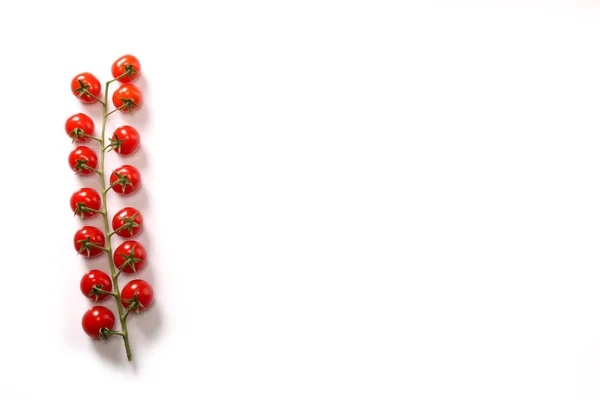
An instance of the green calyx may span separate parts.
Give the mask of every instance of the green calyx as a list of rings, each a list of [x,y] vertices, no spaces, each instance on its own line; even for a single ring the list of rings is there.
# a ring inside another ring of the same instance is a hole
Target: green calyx
[[[124,336],[124,333],[122,332],[111,330],[107,328],[101,328],[99,331],[99,338],[104,339],[102,340],[107,340],[109,336],[113,335]]]
[[[118,253],[118,255],[125,259],[125,261],[119,268],[121,271],[128,266],[130,266],[133,271],[133,272],[137,272],[135,264],[144,260],[140,259],[139,259],[135,257],[135,248],[136,246],[134,245],[129,253],[129,254],[122,253]]]
[[[126,175],[122,175],[116,172],[114,172],[114,173],[117,178],[117,179],[113,184],[112,186],[115,186],[119,184],[121,185],[122,192],[125,192],[125,190],[128,185],[133,187],[134,186],[127,176]]]
[[[109,138],[110,143],[107,147],[109,148],[108,152],[109,152],[114,149],[116,152],[120,152],[122,143],[124,143],[126,139],[119,139],[116,134],[115,136],[114,134],[113,138]]]
[[[132,65],[124,65],[125,71],[123,75],[126,75],[133,79],[135,77],[133,76],[138,74],[138,71],[134,69],[134,66]]]
[[[133,109],[140,107],[132,99],[128,98],[118,98],[124,103],[118,109],[130,111],[129,112],[132,116],[133,114]]]
[[[92,168],[87,165],[88,161],[89,160],[77,159],[76,162],[75,166],[73,168],[77,174],[81,173],[84,170],[93,170]]]
[[[82,220],[86,216],[85,213],[92,214],[88,216],[93,216],[96,212],[96,210],[91,209],[87,207],[85,203],[81,202],[76,202],[76,207],[74,211],[74,215],[75,215],[79,214]]]
[[[129,304],[127,309],[127,313],[128,315],[131,310],[133,310],[137,313],[141,312],[139,311],[145,309],[145,306],[138,300],[137,296],[137,292],[136,292],[131,300],[129,299],[123,299],[123,301]]]
[[[78,254],[82,254],[85,250],[88,258],[90,255],[91,250],[92,246],[93,248],[90,236],[85,239],[77,241],[81,244],[81,248],[78,250]]]
[[[94,297],[94,301],[97,302],[99,298],[102,293],[101,291],[103,286],[102,284],[98,284],[93,286],[89,294],[88,292],[88,297],[92,298],[92,296]]]
[[[77,139],[81,138],[82,139],[87,137],[89,135],[86,135],[82,128],[78,128],[80,127],[76,128],[70,132],[69,131],[69,135],[72,135],[73,138],[72,143],[75,143]]]
[[[91,95],[88,89],[92,86],[84,84],[82,80],[78,80],[79,87],[73,91],[77,93],[77,97],[80,98],[84,95]]]
[[[127,229],[130,235],[133,235],[133,228],[137,228],[142,226],[134,221],[137,214],[138,213],[134,213],[132,216],[128,217],[118,217],[122,222],[123,220],[123,225],[116,230],[116,232],[126,229]]]

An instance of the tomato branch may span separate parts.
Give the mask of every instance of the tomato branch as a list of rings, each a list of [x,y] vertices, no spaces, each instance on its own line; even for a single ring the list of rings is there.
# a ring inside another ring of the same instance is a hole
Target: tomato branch
[[[87,95],[95,99],[100,103],[104,105],[105,105],[105,102],[103,101],[99,98],[93,94],[86,90],[85,93]]]
[[[89,296],[93,295],[96,296],[96,300],[97,299],[99,294],[104,294],[116,297],[115,293],[101,289],[102,285],[95,285],[92,287],[92,291],[89,293],[88,297]]]
[[[115,111],[108,112],[108,98],[109,86],[112,81],[107,81],[105,85],[103,108],[103,117],[100,142],[102,150],[100,154],[100,176],[102,193],[103,217],[106,240],[107,251],[109,260],[109,265],[113,287],[113,296],[115,299],[121,325],[121,332],[110,331],[105,334],[119,335],[123,337],[127,358],[130,361],[132,357],[127,329],[125,313],[123,309],[118,282],[118,277],[121,272],[117,273],[112,254],[112,249],[111,240],[112,236],[110,231],[108,217],[106,194],[118,181],[106,187],[105,170],[105,153],[104,148],[106,129],[107,117]]]
[[[136,295],[134,295],[134,297],[131,302],[129,306],[127,308],[125,313],[125,317],[126,319],[131,310],[139,306],[139,303],[136,297]]]
[[[106,340],[109,336],[114,335],[122,336],[125,340],[127,334],[119,331],[110,330],[106,328],[101,328],[99,331],[99,336]]]
[[[89,241],[88,246],[97,248],[106,252],[110,252],[108,251],[110,250],[104,247],[99,245]]]
[[[127,105],[125,104],[121,106],[117,108],[116,108],[104,116],[107,117],[112,114],[120,110],[125,108]]]

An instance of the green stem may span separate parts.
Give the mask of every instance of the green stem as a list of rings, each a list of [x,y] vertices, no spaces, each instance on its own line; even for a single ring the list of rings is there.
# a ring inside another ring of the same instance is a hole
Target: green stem
[[[135,302],[132,302],[128,307],[125,312],[125,317],[126,319],[129,314],[131,310],[135,306]]]
[[[119,232],[129,227],[126,225],[122,225],[122,226],[118,228],[112,232],[111,232],[110,236],[111,236],[118,233]]]
[[[109,253],[110,255],[109,249],[101,246],[94,243],[89,243],[89,246],[94,247]]]
[[[104,211],[102,210],[98,210],[86,207],[82,207],[81,206],[80,211],[87,212],[91,212],[100,214],[104,215]]]
[[[119,111],[122,107],[123,109],[122,105],[121,107],[115,109],[108,113],[107,116],[112,115],[110,114],[117,112],[115,111]]]
[[[127,75],[127,72],[124,72],[124,73],[107,82],[107,85],[109,85],[109,84],[118,80]]]
[[[120,183],[118,180],[108,186],[108,188],[104,188],[104,184],[102,187],[104,197],[106,194],[111,188]],[[103,160],[105,152],[104,149],[102,150],[101,159],[102,160]],[[103,164],[102,167],[102,174],[104,174],[103,168]],[[100,161],[102,162],[104,161]]]
[[[97,285],[95,286],[94,287],[94,291],[101,294],[105,294],[107,295],[114,296],[116,295],[112,292],[107,291],[102,289],[96,286],[100,286],[101,285]]]
[[[101,143],[101,139],[91,135],[87,135],[88,134],[84,135],[84,136],[94,140]]]
[[[121,325],[121,336],[123,337],[127,358],[130,362],[132,358],[127,329],[125,315],[121,301],[120,292],[118,284],[118,277],[112,255],[111,237],[110,233],[107,207],[106,194],[108,190],[106,188],[104,164],[105,150],[100,153],[100,176],[101,182],[104,226],[107,239],[107,248],[109,263],[113,286],[113,294],[117,304],[117,308]],[[107,81],[105,87],[103,109],[103,117],[101,135],[101,146],[104,147],[106,125],[108,114],[108,92],[111,81]]]
[[[107,96],[105,93],[105,101],[103,101],[99,98],[93,94],[88,91],[86,94],[95,99],[102,104],[103,104],[104,107],[106,107]]]

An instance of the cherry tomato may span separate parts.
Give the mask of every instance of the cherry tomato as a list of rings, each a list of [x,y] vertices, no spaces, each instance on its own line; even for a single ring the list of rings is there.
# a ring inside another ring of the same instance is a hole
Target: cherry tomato
[[[93,103],[97,101],[93,96],[99,97],[101,92],[101,85],[98,79],[92,74],[88,72],[84,72],[72,78],[71,87],[72,93],[77,97],[84,103]]]
[[[98,339],[100,338],[100,331],[103,327],[111,331],[114,327],[115,321],[115,315],[107,308],[103,306],[95,306],[84,313],[82,320],[82,327],[86,334],[93,338]]]
[[[127,83],[122,85],[113,93],[112,100],[114,107],[124,112],[130,112],[139,108],[142,104],[142,99],[141,92],[138,87],[133,84]]]
[[[79,208],[84,206],[91,209],[96,210],[100,210],[101,204],[101,198],[98,192],[91,188],[82,188],[72,194],[70,201],[70,205],[73,212],[83,218],[90,218],[96,215],[96,212],[88,211],[84,211]]]
[[[114,256],[113,258],[116,268],[127,274],[135,273],[140,271],[145,267],[147,258],[146,249],[139,242],[132,240],[128,240],[119,245],[114,252]]]
[[[112,65],[111,71],[114,78],[118,78],[125,73],[129,73],[128,74],[118,79],[119,82],[124,83],[128,83],[133,81],[138,78],[141,72],[141,65],[139,61],[135,56],[127,54],[117,59]]]
[[[86,176],[95,173],[92,169],[96,169],[98,165],[98,159],[95,151],[90,148],[86,146],[78,146],[69,154],[68,161],[71,169],[77,174]]]
[[[83,295],[97,302],[101,301],[107,298],[110,295],[103,293],[95,293],[93,290],[94,286],[99,286],[99,288],[105,291],[112,292],[112,282],[110,278],[107,274],[102,271],[94,269],[84,274],[80,282],[80,289]]]
[[[68,136],[79,142],[86,142],[90,140],[94,133],[95,126],[93,121],[88,115],[81,113],[76,114],[68,118],[65,124],[65,130]]]
[[[128,307],[133,302],[134,294],[138,303],[137,307],[134,306],[137,312],[143,311],[152,305],[154,296],[153,287],[147,282],[140,279],[136,279],[127,283],[123,288],[121,292],[121,302],[124,307]]]
[[[123,165],[112,172],[110,179],[110,185],[117,183],[111,188],[116,192],[124,195],[131,194],[137,191],[141,184],[141,176],[138,170],[134,167],[130,165]]]
[[[131,155],[137,150],[140,144],[140,135],[136,129],[127,125],[125,125],[120,127],[115,130],[113,136],[110,140],[113,147],[116,152],[123,156]]]
[[[105,238],[103,233],[98,228],[91,226],[84,226],[75,233],[74,238],[74,246],[78,253],[87,258],[93,258],[99,256],[104,250],[96,246],[104,247],[105,243]]]
[[[143,216],[137,209],[130,207],[126,207],[115,214],[112,220],[112,228],[116,233],[118,235],[125,238],[133,237],[137,235],[141,232],[143,225]]]

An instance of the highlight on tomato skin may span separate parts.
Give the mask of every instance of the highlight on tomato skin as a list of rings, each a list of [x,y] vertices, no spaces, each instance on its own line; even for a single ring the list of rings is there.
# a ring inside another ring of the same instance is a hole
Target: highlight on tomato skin
[[[113,216],[112,223],[112,228],[118,236],[125,238],[129,238],[137,236],[143,230],[143,217],[140,211],[132,207],[125,207],[119,211]],[[122,229],[123,226],[128,226]]]
[[[75,249],[79,254],[88,259],[97,257],[97,256],[101,255],[104,250],[102,249],[105,245],[105,236],[99,229],[93,226],[84,226],[76,232],[73,240]],[[96,247],[98,246],[102,247],[102,248]]]
[[[136,311],[141,312],[147,309],[152,305],[154,297],[154,292],[152,286],[146,281],[139,279],[134,279],[126,284],[121,291],[121,302],[124,307],[129,307],[133,300],[135,295],[136,299],[139,304],[139,306]]]
[[[121,77],[117,80],[122,83],[129,83],[135,80],[140,76],[141,72],[141,64],[137,57],[130,54],[127,54],[120,57],[112,64],[111,71],[113,78]],[[128,75],[120,76],[127,72],[131,72]]]
[[[112,282],[110,278],[107,274],[100,270],[95,269],[91,270],[84,274],[80,282],[80,289],[83,295],[88,298],[95,302],[99,302],[105,300],[110,295],[103,293],[99,293],[95,295],[93,293],[94,286],[99,286],[103,290],[108,292],[112,292]]]
[[[115,322],[115,316],[109,309],[103,306],[95,306],[85,312],[82,318],[82,328],[87,335],[95,339],[100,339],[100,330],[104,328],[106,329],[113,330]]]
[[[101,85],[99,80],[92,74],[88,72],[82,72],[74,77],[71,82],[71,90],[75,97],[76,97],[82,102],[88,104],[95,103],[97,100],[93,96],[99,97],[101,92]]]
[[[75,136],[74,132],[78,130],[80,134],[88,135],[86,136],[81,135],[76,138],[76,141],[81,143],[88,142],[94,134],[95,126],[93,120],[87,115],[83,113],[78,113],[71,116],[66,120],[65,125],[65,130],[68,136],[73,139]]]

